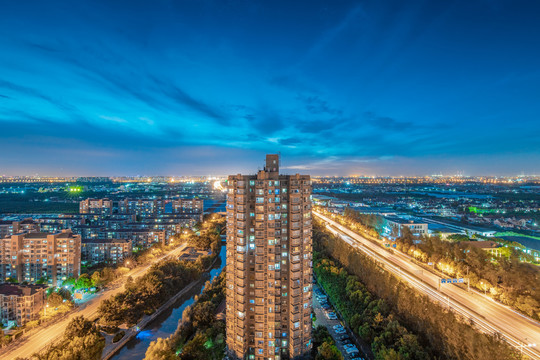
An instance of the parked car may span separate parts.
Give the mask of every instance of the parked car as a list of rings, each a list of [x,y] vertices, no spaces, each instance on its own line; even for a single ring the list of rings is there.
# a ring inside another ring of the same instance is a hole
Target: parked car
[[[335,313],[329,312],[331,313],[326,313],[326,317],[330,320],[337,320],[337,315]]]

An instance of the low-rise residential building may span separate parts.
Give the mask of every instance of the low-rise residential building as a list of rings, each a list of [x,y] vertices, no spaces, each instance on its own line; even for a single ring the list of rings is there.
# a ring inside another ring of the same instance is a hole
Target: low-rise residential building
[[[40,230],[44,232],[50,232],[45,229],[49,228],[58,227],[59,230],[64,229],[69,229],[73,227],[78,225],[85,224],[85,217],[78,214],[62,214],[54,215],[50,214],[44,215],[36,214],[32,214],[32,218],[35,222],[39,224]]]
[[[46,303],[46,285],[25,285],[5,283],[0,285],[0,319],[3,325],[7,325],[8,322],[15,321],[18,326],[24,325],[26,322],[38,319],[40,312],[44,307]]]
[[[123,262],[124,260],[132,255],[132,244],[131,240],[121,239],[83,239],[81,247],[81,259],[83,263],[91,264],[104,263],[110,263],[114,264]]]
[[[161,230],[141,229],[124,229],[116,230],[106,229],[100,233],[100,239],[120,239],[131,240],[133,249],[138,250],[146,249],[155,243],[160,243],[165,244],[166,239],[166,235],[165,231]]]
[[[0,282],[10,279],[20,282],[34,283],[41,279],[46,279],[47,283],[54,286],[58,286],[69,277],[78,277],[80,273],[81,239],[79,235],[75,235],[69,229],[54,233],[32,232],[22,232],[0,240]]]
[[[108,214],[112,214],[113,210],[113,201],[109,199],[105,198],[101,199],[90,199],[90,198],[80,202],[79,212],[82,214],[100,214],[104,215]]]
[[[187,199],[179,198],[181,199],[172,200],[172,211],[175,213],[181,213],[185,214],[196,213],[203,213],[204,207],[204,200],[195,198]]]
[[[21,232],[21,231],[34,232],[40,231],[39,224],[34,219],[30,218],[26,218],[19,222],[19,227],[18,231]]]
[[[159,199],[130,199],[126,198],[118,202],[118,212],[121,214],[135,214],[142,217],[149,216],[156,214],[160,214],[165,212],[165,205],[166,201]]]
[[[3,238],[7,236],[10,236],[18,232],[19,232],[20,227],[18,221],[4,220],[0,220],[0,238]]]
[[[72,231],[76,234],[80,235],[82,239],[98,238],[100,233],[104,230],[105,230],[105,227],[101,225],[79,225],[72,228]]]
[[[40,231],[43,232],[58,232],[66,228],[60,223],[47,222],[45,223],[41,223],[40,226]]]

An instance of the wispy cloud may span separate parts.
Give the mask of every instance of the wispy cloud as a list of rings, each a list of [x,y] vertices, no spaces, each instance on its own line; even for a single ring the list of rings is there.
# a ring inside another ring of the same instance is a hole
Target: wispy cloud
[[[41,150],[54,147],[56,157],[64,143],[83,150],[89,164],[101,154],[119,154],[111,168],[149,166],[138,160],[171,157],[179,164],[188,164],[187,154],[196,157],[195,151],[228,155],[229,164],[241,161],[241,154],[248,153],[251,160],[263,153],[281,151],[289,169],[324,172],[355,167],[361,171],[383,164],[398,169],[415,163],[421,167],[427,157],[501,156],[514,153],[530,153],[540,160],[537,140],[540,128],[536,120],[540,112],[535,84],[526,74],[538,75],[533,36],[523,29],[537,24],[531,19],[513,24],[512,30],[501,35],[498,21],[506,17],[492,8],[486,27],[502,44],[483,42],[486,51],[504,55],[484,57],[476,53],[478,41],[485,36],[458,11],[437,1],[405,7],[398,1],[385,7],[376,2],[339,2],[330,6],[316,2],[282,11],[282,4],[273,3],[245,6],[183,2],[168,5],[96,1],[91,6],[83,1],[54,9],[43,3],[30,13],[20,2],[9,2],[0,15],[0,46],[9,57],[0,57],[0,143],[9,152],[9,146],[25,146],[45,165],[53,163]],[[22,163],[33,160],[29,154],[13,152],[6,157]],[[473,3],[458,5],[474,14],[482,14]],[[165,170],[176,166],[163,160],[160,164]],[[492,142],[499,146],[486,148]]]

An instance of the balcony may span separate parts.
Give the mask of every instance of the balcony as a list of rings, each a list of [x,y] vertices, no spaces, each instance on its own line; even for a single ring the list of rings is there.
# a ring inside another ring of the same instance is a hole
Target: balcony
[[[264,281],[266,277],[266,272],[256,272],[255,275],[255,280],[258,281]]]
[[[236,227],[239,228],[243,228],[241,229],[245,228],[246,224],[246,222],[244,221],[239,221],[239,219],[236,223]]]
[[[245,262],[245,255],[243,254],[237,253],[236,256],[236,260],[240,262]]]

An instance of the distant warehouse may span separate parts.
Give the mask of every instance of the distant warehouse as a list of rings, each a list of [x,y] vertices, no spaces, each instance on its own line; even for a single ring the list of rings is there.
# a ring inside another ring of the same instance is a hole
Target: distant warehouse
[[[397,234],[397,236],[402,236],[402,231],[404,227],[408,228],[413,235],[417,236],[421,236],[428,235],[428,224],[424,223],[416,222],[416,221],[395,216],[386,216],[385,219],[388,230],[390,233],[394,230]]]

